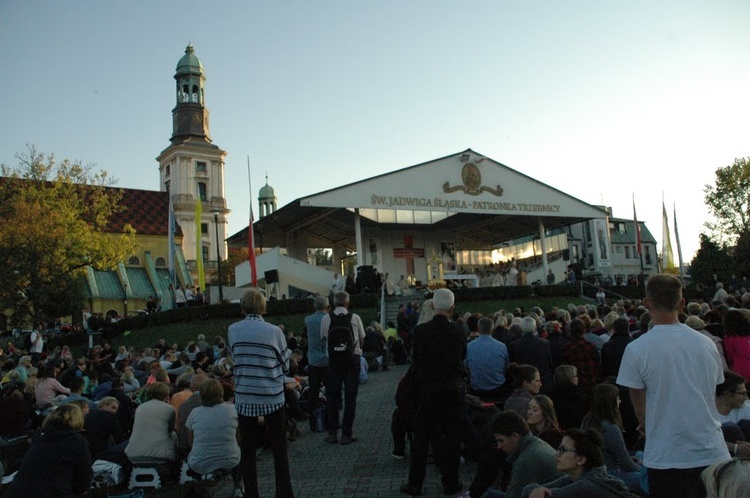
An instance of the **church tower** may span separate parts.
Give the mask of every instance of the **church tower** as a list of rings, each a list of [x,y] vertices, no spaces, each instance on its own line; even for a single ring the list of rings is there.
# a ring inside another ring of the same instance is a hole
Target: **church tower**
[[[259,206],[259,219],[275,212],[277,207],[277,199],[273,188],[268,183],[268,177],[266,174],[266,184],[260,189],[258,198]]]
[[[174,77],[176,81],[176,105],[172,111],[173,125],[171,144],[155,159],[159,162],[160,190],[170,193],[176,220],[183,232],[182,250],[195,281],[197,282],[196,262],[199,257],[203,259],[207,283],[213,282],[217,273],[217,234],[219,242],[218,252],[224,261],[227,257],[226,235],[228,210],[226,203],[224,185],[225,152],[212,143],[209,128],[209,112],[205,105],[205,76],[202,64],[196,56],[192,45],[187,45],[184,56],[179,60]],[[201,198],[202,216],[197,223],[195,217],[197,199]],[[198,239],[202,249],[198,251]]]

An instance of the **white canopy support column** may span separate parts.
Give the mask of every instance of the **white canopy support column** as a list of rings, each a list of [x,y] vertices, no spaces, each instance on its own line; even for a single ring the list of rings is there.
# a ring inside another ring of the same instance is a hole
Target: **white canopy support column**
[[[542,257],[542,261],[544,278],[543,282],[546,283],[546,279],[549,272],[549,268],[548,263],[545,230],[544,224],[542,218],[539,218],[539,232],[541,247]]]
[[[355,240],[357,255],[357,267],[363,266],[365,264],[364,257],[364,252],[362,243],[361,220],[359,212],[359,208],[356,208],[354,212],[355,228]]]

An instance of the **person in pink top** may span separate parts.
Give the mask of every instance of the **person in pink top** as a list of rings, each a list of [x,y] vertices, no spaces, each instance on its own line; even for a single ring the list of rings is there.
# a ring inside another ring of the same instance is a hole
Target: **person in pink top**
[[[54,398],[60,394],[70,395],[70,390],[59,383],[55,377],[56,369],[51,366],[44,368],[41,372],[39,381],[35,389],[36,406],[40,409],[45,409],[51,405]]]
[[[724,347],[726,355],[726,359],[730,369],[744,377],[746,381],[750,382],[750,310],[742,309],[732,309],[725,314],[724,323],[725,332],[724,343]]]

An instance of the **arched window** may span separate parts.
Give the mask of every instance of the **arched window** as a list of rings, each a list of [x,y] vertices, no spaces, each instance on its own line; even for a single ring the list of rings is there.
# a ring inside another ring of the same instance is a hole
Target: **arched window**
[[[165,258],[161,257],[157,257],[155,261],[155,266],[160,267],[166,267],[167,264]]]
[[[128,265],[133,266],[139,266],[140,264],[139,258],[136,256],[131,256],[128,260]]]

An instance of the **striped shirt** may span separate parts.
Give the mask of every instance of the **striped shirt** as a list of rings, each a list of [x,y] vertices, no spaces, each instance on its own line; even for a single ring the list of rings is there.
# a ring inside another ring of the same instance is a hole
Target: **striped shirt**
[[[229,346],[234,360],[235,402],[238,413],[244,416],[256,417],[271,414],[284,406],[284,373],[288,371],[291,352],[288,348],[285,337],[281,329],[264,321],[262,317],[254,315],[248,315],[245,320],[232,324],[228,330]]]

